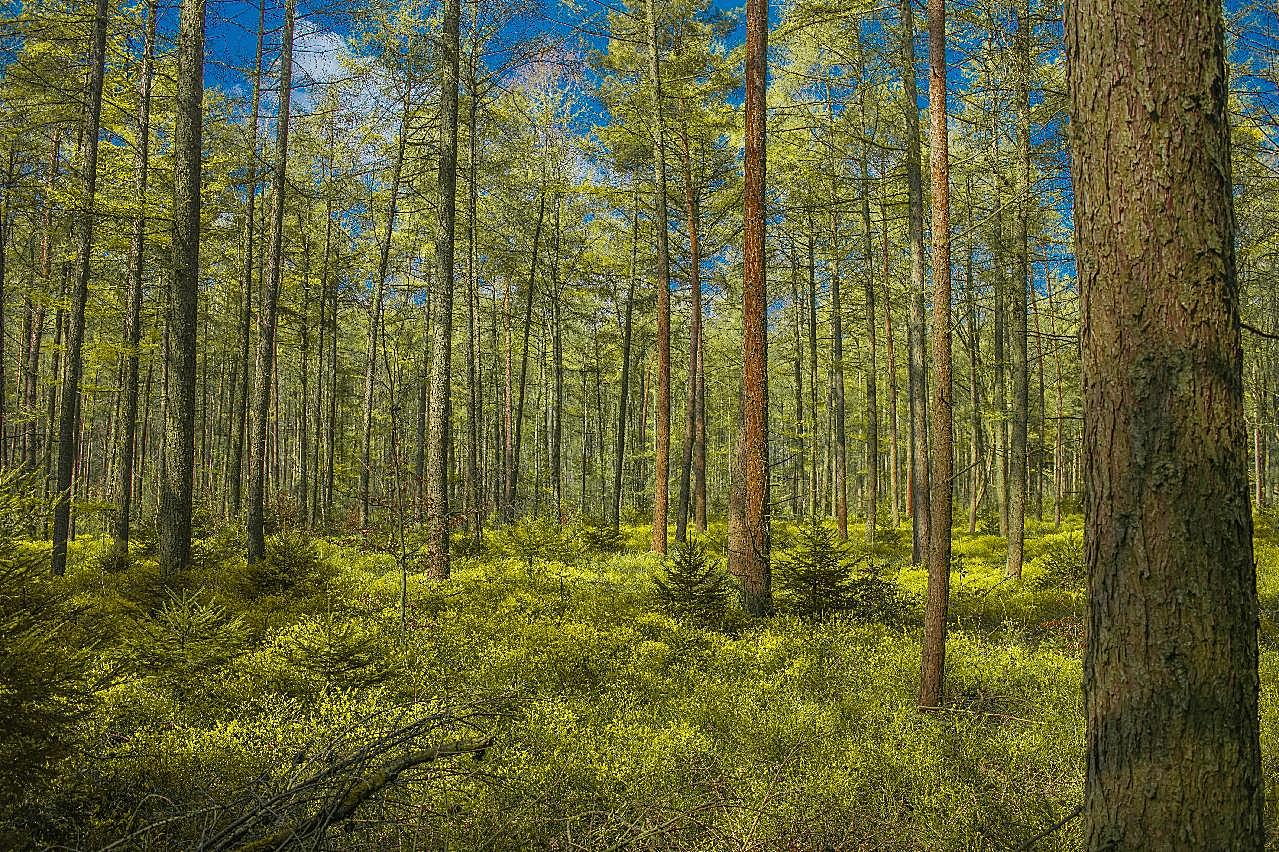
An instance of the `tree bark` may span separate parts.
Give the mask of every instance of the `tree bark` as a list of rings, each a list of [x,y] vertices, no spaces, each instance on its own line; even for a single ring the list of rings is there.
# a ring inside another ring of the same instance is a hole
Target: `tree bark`
[[[58,425],[58,448],[54,504],[51,564],[53,575],[60,576],[65,572],[71,513],[73,470],[79,448],[78,427],[83,366],[83,347],[96,215],[96,187],[107,26],[110,12],[106,0],[96,0],[90,56],[87,106],[83,133],[84,177],[82,204],[77,220],[77,274],[67,336]]]
[[[746,50],[743,215],[743,389],[741,457],[742,488],[741,521],[729,543],[729,561],[743,585],[746,611],[754,615],[766,615],[772,611],[770,560],[770,520],[768,426],[766,246],[765,242],[767,21],[767,0],[746,0]]]
[[[180,15],[177,66],[176,120],[174,138],[173,270],[170,282],[166,375],[165,430],[160,479],[160,522],[159,548],[161,568],[171,575],[186,569],[190,553],[194,450],[196,355],[196,334],[200,268],[200,228],[202,149],[204,36],[205,0],[182,0]]]
[[[272,179],[273,201],[270,226],[270,250],[267,285],[262,292],[256,373],[257,391],[253,409],[247,518],[248,560],[251,565],[265,557],[264,508],[266,485],[266,455],[272,390],[275,380],[275,341],[283,260],[282,235],[287,183],[288,140],[290,116],[293,39],[296,0],[285,0],[280,68],[276,147]]]
[[[667,553],[668,529],[670,422],[670,306],[667,183],[664,147],[664,126],[659,44],[655,6],[656,0],[647,0],[646,6],[649,41],[649,80],[653,102],[652,146],[655,183],[654,220],[656,246],[657,340],[658,357],[656,386],[654,500],[651,550],[659,554]]]
[[[929,100],[930,130],[930,163],[932,175],[932,232],[934,328],[932,346],[934,377],[932,385],[932,466],[927,595],[925,609],[922,674],[919,703],[924,709],[941,706],[944,695],[944,670],[951,550],[953,455],[951,348],[951,281],[949,217],[949,170],[947,120],[946,0],[929,0],[929,39],[930,73]]]
[[[139,72],[139,105],[137,121],[137,144],[134,164],[138,211],[134,218],[130,251],[128,284],[126,289],[125,340],[126,353],[123,368],[123,418],[119,468],[120,507],[116,522],[114,543],[115,555],[121,568],[128,562],[132,512],[139,383],[139,349],[141,337],[143,279],[148,195],[151,94],[157,26],[157,0],[148,0],[144,49]]]
[[[439,202],[439,238],[437,244],[438,272],[434,299],[437,319],[432,330],[432,374],[430,390],[431,409],[428,456],[429,462],[426,492],[428,527],[427,573],[432,579],[447,579],[450,573],[449,524],[449,449],[451,442],[451,370],[456,208],[459,91],[459,41],[460,17],[459,0],[445,0],[441,57],[440,153],[438,170]]]
[[[1016,38],[1019,66],[1015,85],[1018,116],[1017,133],[1017,182],[1018,194],[1016,279],[1010,293],[1013,395],[1013,410],[1009,457],[1009,503],[1007,577],[1020,578],[1022,570],[1025,520],[1028,491],[1028,441],[1029,381],[1027,313],[1027,291],[1030,284],[1029,247],[1029,225],[1031,198],[1030,128],[1029,76],[1031,72],[1029,3],[1025,0],[1018,4],[1018,28]]]
[[[1167,0],[1156,8],[1140,0],[1081,0],[1068,7],[1066,26],[1076,238],[1082,298],[1081,340],[1084,388],[1085,557],[1089,578],[1088,646],[1083,667],[1088,753],[1083,829],[1088,849],[1260,850],[1266,845],[1258,719],[1258,608],[1249,504],[1226,69],[1222,7],[1213,0]]]
[[[923,209],[921,151],[916,77],[913,12],[910,0],[902,0],[902,69],[905,101],[906,157],[911,275],[908,333],[908,377],[910,400],[911,440],[909,494],[913,527],[913,562],[921,565],[930,540],[929,496],[931,492],[927,411],[927,378],[924,305],[925,272],[923,248]]]

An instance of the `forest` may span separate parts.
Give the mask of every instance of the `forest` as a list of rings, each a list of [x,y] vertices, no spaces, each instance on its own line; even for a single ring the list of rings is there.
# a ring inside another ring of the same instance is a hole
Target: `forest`
[[[0,848],[78,850],[1156,850],[1266,850],[1279,845],[1279,371],[1279,11],[1247,0],[488,0],[11,0],[0,6]]]

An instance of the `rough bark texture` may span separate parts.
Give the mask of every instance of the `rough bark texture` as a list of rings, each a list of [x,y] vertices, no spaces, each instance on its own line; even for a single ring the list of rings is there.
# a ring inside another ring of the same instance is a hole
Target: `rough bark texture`
[[[253,563],[265,557],[264,508],[266,485],[266,457],[272,388],[275,376],[275,338],[283,259],[282,233],[285,206],[293,41],[296,0],[286,0],[280,62],[279,99],[272,187],[273,197],[269,239],[270,253],[267,284],[262,291],[259,342],[256,364],[257,393],[253,403],[247,517],[248,562]]]
[[[1261,850],[1265,842],[1258,733],[1257,607],[1244,421],[1222,11],[1216,0],[1079,0],[1070,6],[1066,23],[1079,278],[1081,284],[1085,435],[1085,551],[1089,577],[1089,637],[1084,670],[1088,752],[1084,815],[1088,849]]]
[[[767,310],[765,240],[766,134],[766,78],[767,0],[746,0],[745,137],[743,199],[743,391],[742,437],[740,447],[742,487],[741,522],[729,544],[730,557],[744,588],[746,609],[753,614],[766,614],[771,611],[769,461],[768,457]]]
[[[430,412],[427,478],[425,488],[428,529],[427,572],[434,579],[447,579],[450,573],[449,522],[449,449],[451,442],[451,370],[458,135],[459,87],[459,41],[460,19],[459,0],[445,0],[443,36],[440,42],[442,64],[438,182],[439,190],[436,293],[434,299],[437,319],[432,332],[432,370],[430,386]]]
[[[79,446],[78,420],[81,391],[80,385],[83,368],[82,352],[96,214],[96,192],[100,121],[105,61],[106,34],[109,12],[106,0],[96,0],[94,15],[83,144],[84,162],[83,209],[78,212],[76,279],[65,353],[65,373],[63,377],[58,422],[58,444],[52,542],[52,572],[61,576],[65,570],[70,527],[73,471]]]
[[[927,391],[924,304],[925,270],[923,248],[923,212],[921,150],[915,60],[913,9],[909,0],[902,0],[901,6],[903,87],[905,96],[906,164],[908,191],[908,225],[911,261],[911,283],[909,295],[908,356],[911,438],[909,500],[913,524],[913,562],[922,563],[929,540],[929,505],[930,481],[926,395]]]
[[[157,1],[148,0],[145,43],[139,75],[139,106],[137,120],[138,137],[134,163],[138,210],[134,219],[130,249],[129,274],[125,300],[125,335],[126,355],[123,367],[123,406],[119,471],[120,507],[116,522],[114,546],[117,558],[126,563],[128,557],[132,508],[138,410],[139,374],[139,348],[141,336],[143,276],[148,192],[151,93],[156,37]]]
[[[1018,200],[1016,234],[1016,274],[1010,292],[1013,407],[1009,448],[1008,519],[1006,576],[1014,578],[1021,577],[1023,558],[1024,530],[1028,490],[1027,446],[1028,442],[1028,386],[1029,368],[1027,350],[1027,289],[1031,285],[1028,246],[1031,197],[1029,76],[1031,72],[1030,61],[1029,5],[1023,1],[1018,7],[1017,49],[1019,65],[1015,89],[1018,113],[1017,134],[1017,176]]]
[[[950,572],[953,459],[951,347],[951,286],[949,200],[949,170],[946,95],[947,91],[946,22],[945,0],[929,0],[930,114],[930,162],[932,177],[932,233],[934,330],[932,343],[933,369],[931,420],[932,457],[928,565],[928,587],[925,608],[922,672],[919,705],[926,708],[940,706],[944,696],[944,668]]]
[[[234,437],[229,464],[228,485],[231,517],[238,517],[241,507],[242,471],[248,424],[249,400],[252,384],[252,364],[250,360],[250,349],[253,307],[254,260],[255,256],[255,212],[258,183],[257,161],[258,155],[258,133],[265,23],[265,0],[260,0],[253,88],[253,99],[249,129],[249,145],[246,159],[247,185],[246,189],[247,201],[243,266],[243,305],[240,342],[241,386],[235,416]]]
[[[162,569],[172,574],[186,568],[190,550],[194,454],[197,314],[200,264],[200,218],[201,198],[204,38],[205,0],[182,0],[178,38],[176,117],[174,139],[173,269],[170,284],[165,370],[166,378],[165,429],[160,486],[159,554]]]
[[[659,46],[654,0],[646,2],[650,42],[649,47],[649,76],[652,89],[654,116],[652,147],[656,190],[655,194],[654,223],[656,241],[657,339],[657,362],[653,521],[651,547],[653,553],[666,554],[668,533],[670,422],[670,307],[667,184],[663,137],[664,128]]]

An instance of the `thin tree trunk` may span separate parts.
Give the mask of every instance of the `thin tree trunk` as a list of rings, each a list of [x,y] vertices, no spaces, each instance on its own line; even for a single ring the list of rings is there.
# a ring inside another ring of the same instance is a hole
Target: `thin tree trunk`
[[[879,462],[879,414],[877,396],[877,373],[878,369],[876,344],[877,326],[875,311],[875,290],[873,276],[874,260],[872,240],[872,224],[869,199],[870,185],[868,158],[864,153],[862,161],[863,183],[862,190],[862,212],[866,258],[865,269],[865,323],[868,367],[865,374],[867,423],[866,524],[867,541],[873,543],[878,522],[879,480],[878,476]]]
[[[432,335],[431,415],[429,433],[429,468],[426,492],[428,527],[427,573],[432,579],[448,579],[450,572],[449,528],[449,450],[451,443],[451,373],[453,298],[455,282],[456,195],[458,142],[459,46],[460,12],[458,0],[444,0],[443,37],[440,41],[442,72],[441,76],[440,145],[438,180],[440,201],[437,211],[439,217],[438,264],[435,301],[437,318]]]
[[[1018,115],[1017,138],[1017,182],[1018,194],[1016,279],[1010,290],[1013,396],[1013,410],[1009,458],[1009,514],[1006,577],[1020,578],[1023,565],[1024,530],[1028,490],[1028,445],[1029,381],[1027,315],[1027,292],[1030,280],[1028,233],[1031,200],[1030,126],[1029,77],[1030,71],[1030,29],[1028,0],[1022,0],[1018,6],[1018,28],[1016,37],[1019,67],[1015,85]]]
[[[407,140],[412,87],[406,82],[389,194],[386,229],[380,249],[378,275],[374,283],[370,313],[368,346],[366,354],[360,466],[359,477],[361,527],[367,528],[370,520],[370,485],[372,458],[372,418],[375,395],[376,368],[384,295],[387,280],[392,240],[394,234],[403,163]]]
[[[280,61],[279,93],[276,135],[276,147],[272,178],[273,202],[270,226],[270,255],[267,284],[262,293],[259,339],[256,370],[257,392],[253,410],[247,518],[248,560],[251,565],[265,557],[264,506],[266,486],[267,429],[279,420],[270,418],[271,395],[276,381],[275,344],[279,298],[283,261],[283,224],[287,182],[286,178],[290,116],[293,40],[296,0],[285,0],[283,31]]]
[[[743,215],[743,397],[740,457],[742,477],[741,522],[728,542],[730,563],[743,584],[746,611],[757,616],[767,614],[772,610],[770,562],[770,516],[768,434],[766,238],[765,190],[766,186],[766,148],[767,0],[746,0],[746,47]]]
[[[631,262],[623,324],[622,358],[617,427],[613,472],[613,499],[610,516],[614,532],[619,531],[622,497],[623,470],[626,445],[626,425],[631,364],[631,349],[632,345],[634,294],[637,275],[637,264],[639,229],[639,211],[638,190],[633,190]]]
[[[83,366],[83,348],[96,214],[96,186],[107,25],[110,12],[106,0],[96,0],[94,14],[83,144],[84,167],[83,207],[77,218],[77,273],[68,331],[58,425],[58,444],[51,561],[53,575],[60,576],[65,572],[72,503],[72,476],[78,450],[78,424]]]
[[[541,235],[547,198],[544,191],[539,197],[539,205],[532,245],[532,253],[530,262],[523,321],[524,329],[516,406],[514,414],[514,435],[510,465],[508,469],[505,502],[508,522],[514,520],[518,490],[524,406],[525,402],[530,333],[532,322],[532,309],[536,287],[536,277]]]
[[[894,333],[892,322],[892,300],[890,290],[888,226],[886,206],[881,205],[884,275],[884,323],[886,347],[888,396],[888,422],[890,438],[890,475],[891,509],[894,529],[900,527],[901,521],[900,505],[901,501],[900,454],[899,441],[897,371]]]
[[[911,438],[909,493],[913,523],[913,562],[921,565],[930,541],[930,473],[927,398],[927,378],[924,303],[925,273],[923,247],[923,210],[921,153],[914,41],[914,18],[910,0],[902,0],[902,67],[905,103],[909,231],[911,263],[910,313],[908,327],[909,382]]]
[[[141,337],[144,262],[148,196],[151,92],[157,24],[157,0],[148,0],[145,42],[139,75],[139,105],[137,121],[137,141],[134,164],[138,211],[134,218],[129,265],[129,277],[126,291],[125,340],[126,353],[123,368],[123,423],[119,467],[120,507],[116,522],[114,547],[118,564],[122,567],[128,563],[132,511],[139,382],[139,349]]]
[[[934,328],[932,346],[934,377],[932,385],[932,458],[928,587],[925,608],[922,673],[919,703],[924,709],[941,706],[944,695],[944,671],[951,549],[953,449],[951,352],[951,283],[949,215],[949,170],[947,120],[946,0],[929,0],[930,110],[930,162],[932,177],[932,235]]]
[[[660,59],[655,0],[647,0],[646,5],[649,42],[649,80],[653,102],[652,146],[655,184],[654,223],[656,244],[657,340],[658,359],[656,384],[654,498],[651,551],[664,555],[667,551],[668,527],[670,424],[670,305],[667,186],[664,146],[664,125]]]
[[[680,150],[689,241],[690,342],[686,405],[685,430],[677,512],[676,541],[685,542],[692,499],[690,491],[696,443],[698,443],[698,389],[700,352],[702,335],[702,301],[700,267],[701,261],[700,236],[700,202],[698,196],[698,187],[694,186],[687,128],[681,127]]]

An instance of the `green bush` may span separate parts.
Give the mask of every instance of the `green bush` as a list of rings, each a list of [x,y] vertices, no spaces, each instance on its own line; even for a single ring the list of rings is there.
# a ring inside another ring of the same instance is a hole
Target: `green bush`
[[[1084,561],[1084,544],[1082,531],[1067,531],[1041,537],[1035,544],[1038,555],[1033,559],[1033,563],[1040,571],[1040,582],[1043,586],[1070,589],[1082,588],[1086,585],[1087,577]]]
[[[584,541],[573,530],[562,526],[550,518],[539,516],[526,516],[498,529],[495,534],[497,547],[505,556],[519,560],[530,574],[537,563],[552,562],[574,564],[582,557]]]
[[[188,590],[170,593],[162,608],[150,615],[139,619],[125,642],[127,656],[140,671],[150,674],[177,696],[181,697],[200,688],[204,680],[239,654],[245,648],[246,630],[239,617],[229,616],[224,608],[204,601],[199,594]]]
[[[91,671],[95,642],[74,624],[78,614],[69,608],[54,583],[45,576],[47,565],[11,541],[0,540],[0,811],[14,804],[13,799],[23,791],[30,792],[48,774],[55,760],[65,754],[75,738],[74,726],[92,706],[93,690]]]
[[[846,609],[850,571],[846,546],[835,541],[834,533],[827,523],[814,516],[797,531],[795,548],[778,560],[774,575],[781,600],[785,608],[804,616],[818,616]]]
[[[662,573],[655,578],[658,596],[666,610],[676,617],[704,625],[719,626],[725,622],[730,601],[734,593],[733,581],[716,562],[708,559],[705,547],[696,538],[676,547],[671,557],[664,564]]]

